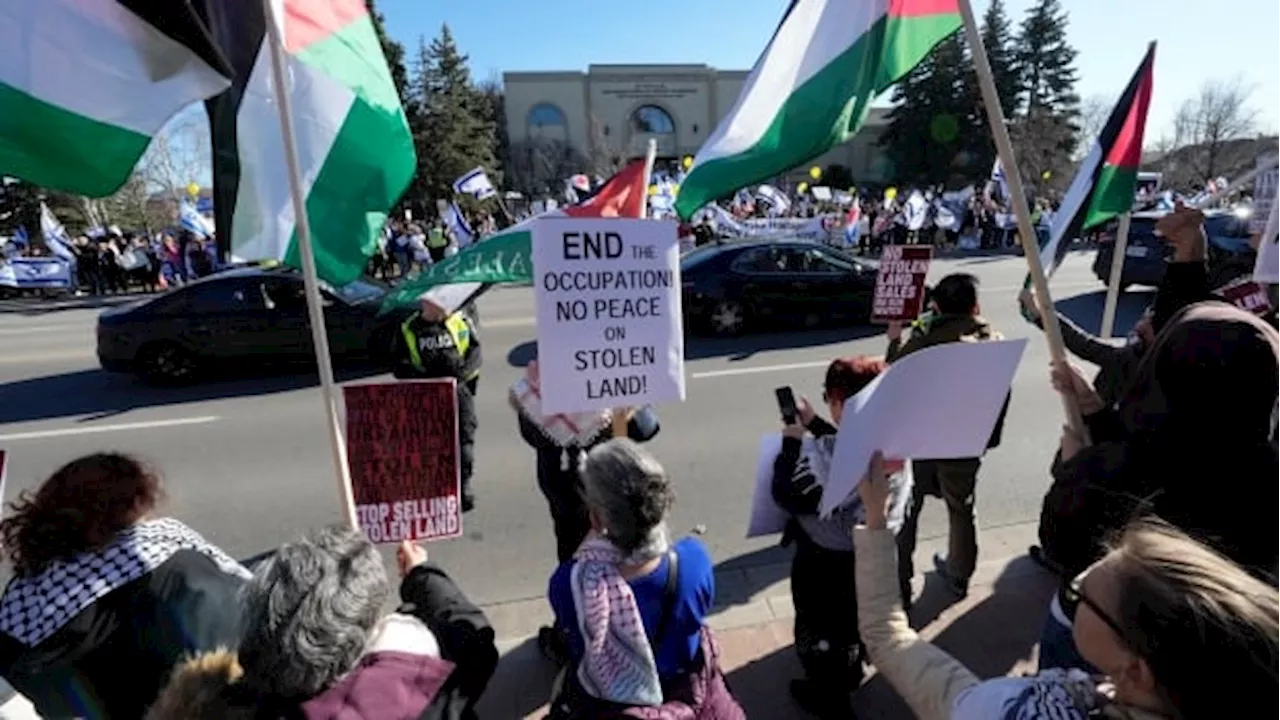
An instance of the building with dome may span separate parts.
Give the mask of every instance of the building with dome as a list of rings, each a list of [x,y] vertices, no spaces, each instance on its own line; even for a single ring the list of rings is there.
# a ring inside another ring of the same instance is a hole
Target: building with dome
[[[731,109],[747,77],[748,71],[719,70],[703,65],[592,65],[585,71],[504,72],[504,85],[507,131],[513,148],[528,143],[564,144],[587,157],[634,157],[643,155],[650,139],[656,140],[659,157],[672,160],[696,153],[721,118]],[[858,184],[888,182],[891,166],[876,143],[886,124],[887,108],[873,107],[861,132],[851,140],[794,172],[797,179],[812,165],[841,165],[849,169]]]

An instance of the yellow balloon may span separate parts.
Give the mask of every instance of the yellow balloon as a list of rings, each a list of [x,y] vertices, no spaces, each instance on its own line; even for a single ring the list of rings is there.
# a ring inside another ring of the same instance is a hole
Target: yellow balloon
[[[1045,180],[1049,180],[1052,176],[1052,172],[1048,170],[1047,170],[1042,173],[1042,179]]]
[[[822,175],[822,169],[818,166],[814,166],[810,168],[809,173],[810,177],[814,180],[820,179]]]
[[[649,196],[653,196],[658,193],[658,189],[657,185],[649,185],[647,191]]]
[[[200,189],[200,185],[194,182],[191,182],[186,189],[189,195],[193,197],[198,196]]]
[[[694,157],[685,155],[682,161],[683,168],[687,170],[692,166],[694,162]]]
[[[671,194],[674,196],[679,194],[680,184],[673,184],[671,188]]]
[[[888,187],[884,193],[884,197],[889,200],[893,200],[897,196],[897,191],[896,187]]]
[[[807,182],[802,182],[797,185],[797,193],[803,194],[807,192],[809,187]]]

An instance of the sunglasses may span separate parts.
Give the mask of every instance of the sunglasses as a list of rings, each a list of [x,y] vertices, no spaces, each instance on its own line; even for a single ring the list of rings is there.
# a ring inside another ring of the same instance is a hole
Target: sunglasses
[[[1127,637],[1121,625],[1099,604],[1083,592],[1082,585],[1084,573],[1066,583],[1064,595],[1066,600],[1074,606],[1085,605],[1114,632],[1122,641]]]

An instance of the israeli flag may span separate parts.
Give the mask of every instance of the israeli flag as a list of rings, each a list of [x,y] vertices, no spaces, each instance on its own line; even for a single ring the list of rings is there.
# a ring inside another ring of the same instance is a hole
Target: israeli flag
[[[998,156],[993,165],[990,179],[998,185],[1000,193],[1002,199],[1011,197],[1005,173]]]
[[[11,240],[14,244],[26,248],[29,244],[29,237],[25,227],[19,226],[15,230]]]
[[[50,251],[57,257],[67,262],[70,266],[75,267],[76,263],[76,257],[72,243],[64,228],[49,209],[46,204],[41,202],[41,229],[44,240]]]
[[[473,243],[475,239],[474,233],[468,224],[463,214],[455,202],[451,202],[445,207],[443,220],[445,224],[453,233],[457,242],[457,249],[460,250]]]
[[[195,207],[187,202],[182,202],[180,207],[179,220],[180,227],[202,238],[206,238],[213,233],[213,228],[210,223],[206,218],[199,214]]]
[[[453,184],[454,193],[470,195],[477,200],[484,200],[496,195],[496,191],[482,166],[476,168],[458,178]]]

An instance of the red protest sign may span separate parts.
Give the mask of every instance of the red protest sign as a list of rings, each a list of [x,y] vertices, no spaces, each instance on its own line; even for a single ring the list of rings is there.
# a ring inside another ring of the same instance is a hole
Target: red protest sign
[[[435,540],[459,537],[463,533],[460,494],[459,431],[455,380],[451,379],[344,385],[347,449],[354,499],[361,528],[373,543],[394,543],[404,540]]]
[[[1251,280],[1246,277],[1242,277],[1214,291],[1215,295],[1243,310],[1258,315],[1266,315],[1270,308],[1270,304],[1266,288],[1262,285]]]
[[[880,323],[913,321],[923,309],[924,290],[933,249],[929,246],[891,246],[884,247],[876,279],[873,298],[871,320]]]

